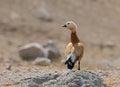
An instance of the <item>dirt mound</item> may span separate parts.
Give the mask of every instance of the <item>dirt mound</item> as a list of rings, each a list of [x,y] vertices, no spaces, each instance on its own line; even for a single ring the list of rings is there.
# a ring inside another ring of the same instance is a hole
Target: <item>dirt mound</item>
[[[49,74],[42,76],[38,76],[22,80],[22,84],[21,82],[22,87],[54,87],[52,86],[57,87],[106,87],[103,83],[101,78],[97,75],[96,74],[89,71],[85,71],[71,70],[73,71],[69,71],[64,73],[55,73]]]

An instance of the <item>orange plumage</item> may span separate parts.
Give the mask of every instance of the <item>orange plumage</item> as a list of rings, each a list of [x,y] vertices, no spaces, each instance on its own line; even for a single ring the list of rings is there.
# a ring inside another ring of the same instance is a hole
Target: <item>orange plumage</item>
[[[76,29],[77,27],[75,23],[71,21],[69,21],[62,27],[65,27],[70,30],[71,30],[71,39],[70,43],[66,46],[65,54],[65,58],[67,58],[65,64],[67,64],[68,69],[73,69],[75,63],[78,61],[78,70],[80,70],[80,62],[83,56],[83,53],[84,49],[83,44],[80,40],[77,35]]]

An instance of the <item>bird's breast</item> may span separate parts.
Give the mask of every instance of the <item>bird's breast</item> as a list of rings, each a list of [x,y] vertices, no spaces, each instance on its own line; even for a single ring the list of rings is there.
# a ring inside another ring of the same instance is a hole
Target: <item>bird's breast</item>
[[[81,51],[82,51],[79,45],[78,44],[74,44],[73,46],[74,50],[73,52],[77,55],[75,56],[80,56]]]

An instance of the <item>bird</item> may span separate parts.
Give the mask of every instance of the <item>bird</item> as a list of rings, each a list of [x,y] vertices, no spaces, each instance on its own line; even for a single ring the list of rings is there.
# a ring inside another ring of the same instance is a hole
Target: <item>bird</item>
[[[67,68],[71,70],[73,69],[76,62],[78,62],[78,70],[80,70],[80,63],[83,56],[84,50],[84,46],[82,41],[78,38],[77,33],[77,24],[75,22],[71,21],[67,21],[62,27],[64,27],[69,30],[71,31],[71,40],[66,47],[65,52],[65,59],[66,57],[65,65],[67,65]]]

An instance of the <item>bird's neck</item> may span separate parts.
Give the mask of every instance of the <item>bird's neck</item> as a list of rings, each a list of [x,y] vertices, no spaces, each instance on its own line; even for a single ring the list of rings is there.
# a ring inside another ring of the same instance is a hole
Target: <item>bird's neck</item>
[[[79,42],[80,41],[76,33],[77,32],[71,32],[71,42],[74,44]]]

